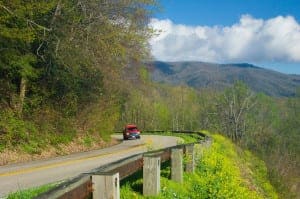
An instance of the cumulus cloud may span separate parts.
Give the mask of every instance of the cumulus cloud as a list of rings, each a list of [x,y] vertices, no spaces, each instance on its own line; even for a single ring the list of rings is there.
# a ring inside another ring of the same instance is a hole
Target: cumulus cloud
[[[150,41],[153,56],[158,60],[167,61],[196,61],[219,62],[264,62],[268,61],[291,62],[300,62],[300,24],[291,16],[280,16],[266,20],[253,18],[251,15],[243,15],[238,23],[228,27],[218,26],[190,26],[175,24],[169,19],[164,20],[152,19],[150,26],[159,32]]]

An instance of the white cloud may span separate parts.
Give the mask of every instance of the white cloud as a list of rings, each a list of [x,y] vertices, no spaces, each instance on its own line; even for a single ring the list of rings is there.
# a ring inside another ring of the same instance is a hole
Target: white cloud
[[[212,27],[204,26],[188,26],[179,24],[175,24],[169,19],[164,20],[152,19],[150,25],[153,29],[160,30],[159,34],[150,40],[153,55],[156,59],[164,61],[191,61],[226,62],[266,62],[270,61],[289,62],[300,62],[300,24],[291,16],[279,16],[268,20],[256,19],[249,15],[243,15],[238,23],[227,27],[216,26]]]

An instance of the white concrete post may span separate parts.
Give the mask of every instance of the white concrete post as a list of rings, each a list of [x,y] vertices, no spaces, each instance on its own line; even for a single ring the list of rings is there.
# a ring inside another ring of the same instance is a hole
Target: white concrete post
[[[150,156],[146,156],[142,159],[144,160],[143,171],[143,195],[148,196],[154,196],[159,194],[160,190],[160,168],[161,164],[160,157]]]
[[[171,150],[171,179],[176,182],[181,183],[183,182],[183,150],[178,148],[175,148]]]
[[[103,173],[100,173],[92,176],[93,190],[93,199],[120,199],[120,188],[119,177],[119,173],[116,173],[107,172]]]
[[[192,144],[190,145],[186,145],[185,148],[186,163],[185,167],[185,171],[188,172],[193,173],[195,168],[195,160],[194,149],[194,145]]]

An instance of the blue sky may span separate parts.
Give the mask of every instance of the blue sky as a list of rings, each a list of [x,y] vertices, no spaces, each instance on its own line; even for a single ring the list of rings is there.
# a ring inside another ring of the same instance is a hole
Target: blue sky
[[[231,25],[238,21],[241,15],[249,14],[256,18],[261,18],[266,19],[275,17],[279,15],[284,15],[282,16],[290,15],[294,16],[300,22],[300,0],[160,0],[161,4],[163,7],[163,11],[156,14],[156,17],[163,19],[167,18],[171,19],[174,23],[178,24],[195,25]]]
[[[289,73],[300,74],[300,0],[161,0],[161,4],[163,8],[162,12],[155,15],[155,19],[151,22],[152,27],[161,31],[161,35],[151,41],[153,55],[157,59],[165,61],[178,61],[182,60],[195,61],[204,61],[221,63],[246,62],[285,73]]]

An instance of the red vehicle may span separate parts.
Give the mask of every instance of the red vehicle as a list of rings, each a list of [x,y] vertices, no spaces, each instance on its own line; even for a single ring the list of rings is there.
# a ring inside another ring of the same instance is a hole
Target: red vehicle
[[[123,132],[123,138],[124,140],[133,139],[140,139],[140,131],[136,125],[132,124],[127,124],[124,129]]]

